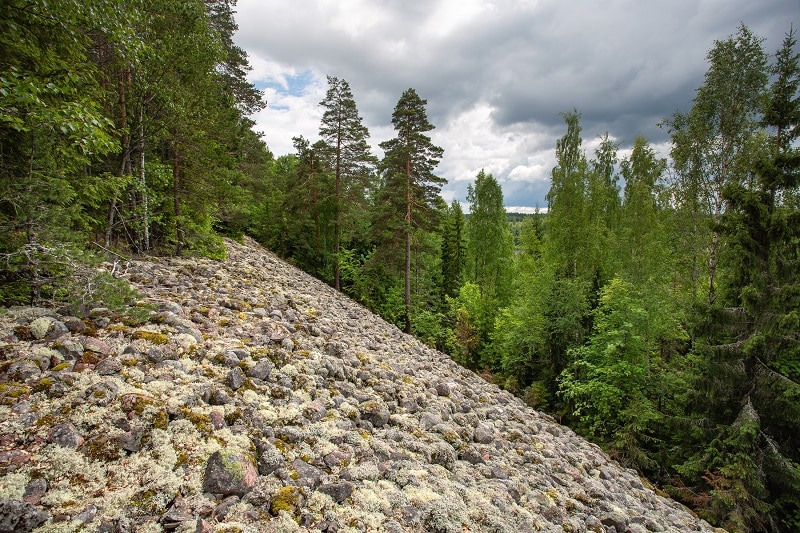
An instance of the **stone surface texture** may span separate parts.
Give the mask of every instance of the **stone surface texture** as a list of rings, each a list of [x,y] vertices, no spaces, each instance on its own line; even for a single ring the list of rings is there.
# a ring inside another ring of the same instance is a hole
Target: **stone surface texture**
[[[120,313],[98,306],[79,315],[63,309],[19,307],[0,310],[0,531],[170,531],[281,532],[285,531],[578,532],[699,532],[715,530],[677,503],[656,493],[636,472],[622,468],[596,446],[367,311],[359,305],[246,239],[243,244],[228,240],[226,261],[185,258],[145,258],[129,263],[125,276],[142,298]]]

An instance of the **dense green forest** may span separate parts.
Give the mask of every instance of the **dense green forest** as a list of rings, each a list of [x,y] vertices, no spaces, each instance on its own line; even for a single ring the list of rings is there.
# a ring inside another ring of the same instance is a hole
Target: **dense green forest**
[[[390,118],[396,136],[379,144],[383,156],[375,156],[348,82],[329,76],[318,140],[295,137],[295,153],[273,157],[248,117],[266,103],[247,79],[248,57],[233,41],[235,0],[4,0],[0,5],[0,300],[4,305],[70,302],[78,309],[103,300],[108,306],[129,296],[123,286],[93,265],[143,254],[224,256],[222,237],[249,236],[403,328],[583,434],[705,518],[732,531],[796,531],[800,529],[800,155],[800,58],[792,29],[774,55],[744,25],[707,52],[708,70],[689,108],[662,120],[672,140],[669,160],[660,158],[645,138],[635,138],[631,155],[619,157],[620,144],[606,134],[592,155],[584,151],[579,111],[564,112],[564,135],[558,141],[545,213],[508,217],[497,178],[481,170],[468,190],[468,216],[457,201],[448,205],[439,194],[446,179],[435,172],[444,151],[431,140],[425,100],[412,88],[402,93]]]

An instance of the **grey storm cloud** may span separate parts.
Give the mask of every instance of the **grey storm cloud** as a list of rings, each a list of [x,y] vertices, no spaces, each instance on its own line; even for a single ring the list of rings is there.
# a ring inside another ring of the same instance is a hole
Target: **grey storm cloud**
[[[260,87],[276,81],[284,73],[313,72],[323,83],[305,95],[308,103],[291,112],[308,113],[324,93],[324,75],[333,75],[348,81],[375,143],[391,136],[391,113],[401,93],[411,86],[427,101],[429,118],[435,126],[434,140],[446,148],[439,172],[452,183],[444,191],[463,202],[466,182],[485,166],[502,184],[507,205],[543,206],[556,139],[564,133],[562,112],[579,111],[585,142],[607,132],[621,144],[621,150],[631,146],[636,135],[643,134],[653,143],[667,143],[668,135],[657,123],[678,110],[687,111],[708,67],[706,57],[714,42],[734,34],[741,23],[763,39],[766,52],[776,51],[791,25],[800,26],[800,2],[793,0],[681,0],[659,1],[527,0],[505,1],[461,0],[400,0],[278,1],[239,0],[237,43],[249,53],[254,64],[253,81]],[[255,118],[268,143],[300,134],[314,138],[313,120],[306,123],[310,131],[280,131],[306,119],[286,119],[284,126],[266,116]]]

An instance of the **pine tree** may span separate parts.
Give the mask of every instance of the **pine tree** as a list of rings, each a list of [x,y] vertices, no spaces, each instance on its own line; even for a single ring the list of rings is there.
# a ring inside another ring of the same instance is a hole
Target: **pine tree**
[[[405,331],[411,333],[411,292],[412,242],[416,231],[429,230],[435,221],[440,190],[446,180],[435,175],[434,171],[443,154],[443,149],[433,144],[426,132],[435,128],[428,120],[425,108],[427,101],[420,98],[414,89],[410,88],[403,93],[396,106],[392,116],[392,123],[397,135],[392,139],[379,144],[385,154],[380,166],[382,173],[382,183],[377,195],[377,217],[378,229],[389,239],[382,239],[384,251],[387,245],[393,248],[400,240],[404,249],[404,315]]]
[[[365,211],[367,193],[376,159],[371,153],[367,140],[369,136],[368,130],[363,124],[348,83],[335,77],[327,76],[329,87],[325,98],[320,104],[325,110],[321,122],[319,134],[326,147],[325,153],[330,167],[334,174],[334,188],[332,193],[334,204],[334,229],[333,272],[334,286],[337,290],[341,290],[340,271],[340,257],[343,235],[343,224],[359,213]]]

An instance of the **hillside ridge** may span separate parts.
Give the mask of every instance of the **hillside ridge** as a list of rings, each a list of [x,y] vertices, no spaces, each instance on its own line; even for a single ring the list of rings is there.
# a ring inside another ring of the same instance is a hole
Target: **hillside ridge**
[[[127,314],[96,308],[79,317],[65,310],[17,306],[0,313],[0,531],[204,532],[295,531],[573,532],[718,531],[677,503],[659,495],[633,471],[624,469],[593,444],[388,323],[326,285],[281,260],[248,238],[242,243],[226,240],[227,259],[221,262],[190,258],[145,258],[127,263],[122,272],[144,299]],[[154,308],[141,323],[130,318],[148,307]]]

